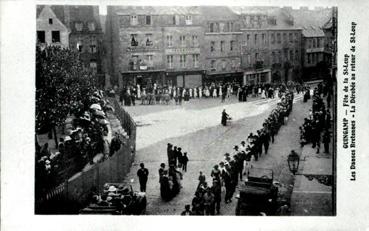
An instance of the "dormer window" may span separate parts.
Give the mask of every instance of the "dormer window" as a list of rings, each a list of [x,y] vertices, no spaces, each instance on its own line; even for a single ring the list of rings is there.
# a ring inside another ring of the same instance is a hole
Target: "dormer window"
[[[75,23],[75,29],[78,31],[82,31],[83,27],[83,23],[82,22],[79,22]]]
[[[50,25],[53,24],[53,19],[51,18],[49,18],[49,23]]]
[[[186,25],[192,25],[192,15],[186,15],[185,17],[185,21]]]
[[[138,24],[138,20],[137,15],[131,15],[130,18],[130,24],[133,25],[137,25]]]
[[[90,22],[89,21],[88,26],[89,31],[95,31],[95,23],[94,22]]]
[[[138,42],[136,37],[138,36],[135,34],[131,34],[131,46],[138,46]]]
[[[151,17],[152,16],[148,15],[145,17],[145,21],[146,25],[151,25],[152,22]]]

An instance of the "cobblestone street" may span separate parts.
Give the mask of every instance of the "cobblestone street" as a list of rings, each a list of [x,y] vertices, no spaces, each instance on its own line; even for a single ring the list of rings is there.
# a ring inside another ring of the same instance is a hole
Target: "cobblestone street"
[[[135,162],[126,180],[135,179],[134,188],[138,190],[139,186],[136,174],[139,163],[143,162],[150,172],[147,188],[148,205],[147,214],[152,215],[167,215],[180,214],[186,204],[191,204],[197,184],[199,171],[203,171],[207,179],[211,179],[210,174],[211,168],[222,160],[224,153],[231,152],[234,145],[238,145],[250,132],[254,132],[261,127],[263,122],[275,105],[276,100],[269,100],[257,99],[252,102],[240,103],[230,102],[220,107],[210,99],[197,102],[183,106],[181,114],[186,118],[190,117],[192,113],[198,113],[203,110],[217,111],[215,120],[199,123],[202,128],[190,130],[184,127],[181,131],[185,134],[172,136],[170,130],[175,130],[174,125],[166,120],[161,122],[161,126],[157,125],[161,130],[152,130],[151,134],[154,138],[151,144],[141,144],[141,133],[143,129],[149,129],[150,125],[137,128],[137,143],[143,145],[137,148]],[[288,200],[292,189],[293,178],[288,169],[286,158],[292,148],[299,151],[298,128],[301,124],[309,108],[308,104],[304,104],[299,100],[302,96],[296,96],[293,110],[289,118],[288,124],[281,128],[274,143],[270,147],[269,155],[263,154],[259,161],[253,163],[254,167],[272,168],[274,172],[275,180],[280,182],[282,186],[280,190],[283,196]],[[158,170],[160,163],[167,163],[166,146],[168,142],[181,147],[183,151],[188,153],[189,157],[188,170],[184,175],[182,183],[183,187],[179,195],[169,202],[163,202],[160,197]],[[232,109],[238,117],[227,127],[220,126],[220,112],[223,107]],[[229,204],[224,204],[222,200],[221,215],[233,215],[235,211],[236,200]],[[136,110],[135,120],[143,118],[139,110],[145,111],[147,107],[155,108],[157,106],[138,106],[126,109],[131,111]],[[173,105],[172,110],[168,109],[165,114],[170,116],[169,120],[179,119],[173,114]],[[246,110],[242,117],[238,110]],[[150,113],[146,115],[155,117],[155,113]],[[157,139],[163,135],[168,138]]]

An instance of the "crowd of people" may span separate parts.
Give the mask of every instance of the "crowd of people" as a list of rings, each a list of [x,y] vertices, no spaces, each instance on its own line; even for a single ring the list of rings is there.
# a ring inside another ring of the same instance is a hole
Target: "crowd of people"
[[[320,153],[320,144],[323,143],[324,145],[324,153],[329,153],[330,134],[331,118],[331,114],[330,110],[326,107],[324,102],[323,97],[327,96],[327,99],[329,95],[327,88],[324,84],[320,83],[313,91],[312,101],[313,101],[311,110],[310,108],[308,117],[304,119],[304,122],[302,126],[300,126],[300,142],[302,147],[308,143],[312,143],[312,148],[316,148],[316,153]],[[304,98],[305,103],[309,98],[305,102]]]
[[[224,199],[225,203],[231,203],[234,194],[239,181],[242,181],[243,176],[248,176],[250,168],[252,168],[252,161],[258,161],[263,152],[267,156],[270,142],[274,143],[274,137],[278,132],[281,126],[288,121],[288,117],[292,109],[294,95],[293,91],[287,89],[281,92],[281,100],[277,103],[277,107],[273,110],[267,119],[263,122],[263,127],[254,134],[250,133],[247,138],[238,145],[235,145],[232,153],[224,153],[224,159],[220,163],[215,165],[211,171],[211,186],[207,183],[205,175],[201,171],[198,178],[199,182],[191,205],[186,205],[182,215],[211,215],[220,214],[220,209],[222,190],[223,186],[225,189],[225,195]]]
[[[122,134],[115,133],[111,140],[108,139],[108,122],[106,112],[114,110],[104,98],[102,91],[96,91],[93,96],[89,99],[87,105],[81,105],[81,112],[71,115],[65,122],[64,132],[65,136],[60,138],[55,152],[50,151],[49,143],[47,142],[41,147],[36,138],[36,188],[41,191],[45,191],[67,179],[82,169],[88,163],[93,164],[95,156],[100,153],[104,154],[102,160],[106,159],[113,155],[129,137],[127,133],[123,131]]]
[[[221,98],[221,102],[224,102],[226,98],[230,98],[233,94],[241,102],[246,102],[248,97],[274,98],[278,96],[280,98],[282,93],[289,89],[295,88],[298,94],[302,89],[302,85],[291,81],[286,84],[282,83],[265,83],[241,85],[237,82],[214,82],[207,82],[201,86],[189,88],[187,87],[180,87],[173,85],[160,85],[156,83],[143,87],[138,84],[136,85],[129,85],[119,90],[117,89],[113,92],[119,92],[119,98],[122,105],[129,106],[136,106],[136,100],[141,100],[141,104],[168,104],[173,99],[176,105],[181,105],[183,101],[190,101],[191,99],[210,98]]]
[[[167,151],[168,163],[169,168],[167,169],[165,163],[161,163],[159,170],[158,169],[159,175],[159,179],[161,195],[162,199],[168,201],[177,195],[182,187],[181,182],[184,173],[187,172],[187,164],[189,160],[188,155],[187,157],[187,152],[183,152],[181,147],[173,146],[172,144],[168,143],[167,147]]]

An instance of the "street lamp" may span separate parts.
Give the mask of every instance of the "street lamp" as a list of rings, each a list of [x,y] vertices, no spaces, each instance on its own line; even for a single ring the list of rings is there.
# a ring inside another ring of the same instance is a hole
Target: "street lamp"
[[[293,150],[292,150],[290,154],[288,156],[287,163],[288,161],[289,170],[295,175],[298,170],[299,166],[300,158],[298,154]]]

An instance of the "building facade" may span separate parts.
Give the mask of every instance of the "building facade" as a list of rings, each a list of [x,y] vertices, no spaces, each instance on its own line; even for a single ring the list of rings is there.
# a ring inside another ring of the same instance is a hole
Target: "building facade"
[[[291,10],[291,12],[297,25],[302,26],[302,61],[301,59],[302,67],[302,79],[306,81],[325,78],[329,75],[329,68],[331,64],[331,58],[332,54],[329,24],[332,18],[332,8],[321,8],[309,9],[305,7],[301,7],[300,9]]]
[[[306,70],[323,62],[329,62],[327,33],[320,27],[320,32],[309,35],[306,27],[310,27],[311,21],[321,21],[326,18],[324,13],[327,9],[318,12],[319,17],[311,16],[304,14],[302,18],[297,11],[291,8],[269,7],[226,7],[215,6],[207,7],[203,6],[193,7],[156,7],[108,6],[108,14],[106,20],[106,36],[108,68],[116,84],[122,86],[127,83],[144,85],[156,83],[161,84],[173,84],[178,86],[191,87],[198,86],[205,82],[218,81],[237,81],[243,84],[252,84],[273,82],[300,81],[302,76],[312,76]]]
[[[80,57],[85,67],[93,72],[97,78],[99,85],[104,86],[104,76],[105,68],[103,64],[104,50],[103,43],[104,35],[101,28],[98,6],[77,6],[67,5],[61,6],[57,5],[49,6],[37,6],[37,36],[38,44],[53,45],[58,45],[72,49],[78,50],[80,53]]]
[[[183,87],[193,87],[201,85],[202,78],[204,73],[203,68],[203,57],[200,51],[203,41],[203,35],[201,23],[201,18],[197,7],[135,7],[109,6],[107,20],[107,38],[110,42],[111,46],[108,53],[110,58],[111,75],[118,79],[119,86],[123,86],[129,84],[152,85],[155,83],[163,85],[172,84]]]
[[[206,71],[205,82],[220,81],[231,82],[235,81],[241,83],[242,81],[243,72],[241,68],[240,45],[240,40],[242,33],[240,30],[240,24],[238,19],[238,15],[226,7],[212,6],[214,7],[201,7],[201,11],[204,19],[203,21],[204,39],[205,42],[202,50],[205,56],[205,67]]]
[[[37,34],[37,44],[41,46],[53,45],[54,46],[60,46],[65,48],[69,47],[69,31],[66,25],[57,17],[49,5],[41,8],[38,8],[38,12],[36,22]]]
[[[275,7],[244,7],[236,10],[240,15],[242,36],[241,39],[241,47],[242,67],[244,71],[244,83],[248,83],[253,84],[296,80],[300,78],[301,60],[301,28],[295,26],[292,17],[283,8]]]

